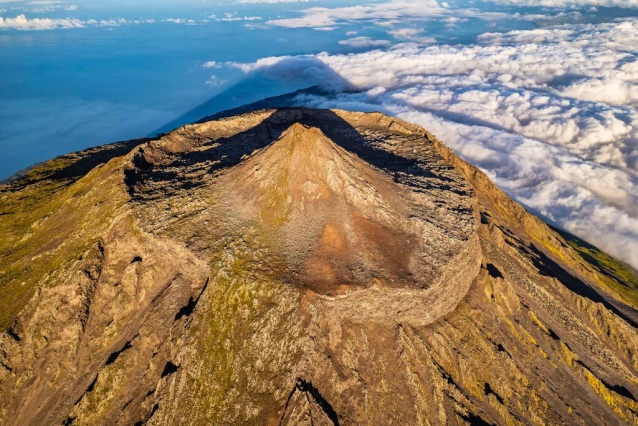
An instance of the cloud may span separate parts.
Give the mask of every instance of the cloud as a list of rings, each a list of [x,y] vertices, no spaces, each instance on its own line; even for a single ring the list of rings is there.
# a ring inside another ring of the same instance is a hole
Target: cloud
[[[638,2],[635,0],[490,0],[491,2],[510,4],[518,6],[545,7],[561,8],[574,7],[610,7],[633,8],[638,7]]]
[[[388,30],[388,34],[392,36],[398,40],[408,41],[426,44],[430,44],[436,42],[435,38],[431,37],[426,37],[422,36],[423,30],[417,29],[407,28],[398,29],[389,31]]]
[[[202,67],[202,68],[206,69],[213,68],[221,68],[222,64],[218,62],[214,61],[209,61],[205,63],[204,63]]]
[[[150,24],[156,22],[153,20],[140,20],[128,21],[123,18],[104,20],[94,20],[96,19],[83,20],[68,18],[57,19],[45,18],[35,18],[33,19],[27,18],[23,13],[14,18],[6,18],[0,17],[0,29],[11,30],[29,30],[33,31],[42,30],[71,29],[93,27],[115,27],[123,25],[138,24]]]
[[[262,20],[263,18],[256,16],[238,16],[233,13],[225,13],[222,17],[218,17],[214,15],[209,16],[209,18],[218,22],[222,22],[243,21],[251,21]]]
[[[638,41],[638,35],[635,31],[638,25],[635,19],[626,19],[604,24],[563,25],[552,27],[522,31],[513,31],[506,33],[487,33],[480,35],[479,39],[491,44],[533,44],[550,43],[554,44],[568,42],[575,47],[586,47],[607,48],[615,50],[632,50],[627,48],[631,47],[634,42]]]
[[[78,11],[78,5],[68,5],[63,2],[59,1],[31,1],[26,3],[22,6],[14,6],[10,9],[31,13],[48,13],[57,11],[61,10],[70,11]]]
[[[455,26],[460,23],[463,23],[468,22],[468,18],[461,18],[456,16],[452,16],[442,20],[442,22],[446,23],[446,26],[451,27]]]
[[[85,26],[85,22],[77,19],[72,19],[68,18],[64,19],[58,19],[40,18],[28,19],[23,13],[14,18],[6,18],[0,17],[0,29],[31,30],[46,30],[62,28],[81,28]]]
[[[479,41],[484,45],[513,46],[526,46],[529,50],[538,47],[547,60],[545,65],[539,59],[539,55],[525,53],[526,57],[535,58],[532,68],[524,71],[526,78],[532,77],[536,84],[543,86],[551,83],[557,78],[565,80],[564,84],[557,84],[565,96],[619,105],[638,105],[638,88],[635,83],[638,78],[638,58],[635,53],[635,47],[638,42],[638,20],[634,19],[610,23],[564,26],[526,31],[514,31],[503,34],[489,33],[479,36]],[[513,69],[515,75],[522,70]],[[550,75],[553,68],[557,74]]]
[[[440,3],[436,0],[390,0],[375,4],[370,4],[331,8],[325,7],[314,7],[299,11],[301,16],[294,18],[284,18],[269,20],[265,24],[287,28],[329,28],[333,29],[340,25],[344,25],[362,21],[367,22],[380,26],[391,27],[398,24],[403,25],[410,22],[439,19],[449,27],[454,27],[469,20],[469,18],[477,18],[490,21],[509,19],[546,23],[563,20],[568,17],[572,19],[582,18],[582,14],[578,11],[541,14],[531,14],[492,12],[485,8],[481,9],[468,7],[453,8],[446,2]],[[526,2],[544,1],[550,3],[554,2],[558,5],[571,2],[584,4],[590,3],[622,3],[638,5],[638,0],[492,0],[498,3],[515,3],[520,1],[522,5]],[[473,0],[467,4],[475,4]]]
[[[375,40],[368,37],[355,37],[350,39],[339,41],[339,44],[348,46],[353,47],[361,48],[362,47],[376,47],[387,46],[391,44],[391,42],[387,40]]]
[[[638,35],[638,18],[604,24],[560,26],[501,34],[484,34],[476,45],[436,46],[401,44],[385,49],[345,55],[327,54],[264,58],[249,64],[232,63],[226,64],[248,72],[261,72],[283,79],[300,79],[336,91],[332,96],[299,96],[296,101],[299,105],[364,110],[380,110],[424,126],[464,158],[482,168],[501,188],[527,206],[559,225],[638,268],[638,167],[638,118],[636,90],[638,83],[638,55],[634,52]]]
[[[310,8],[302,11],[302,16],[298,18],[279,19],[268,21],[267,24],[289,28],[312,28],[336,25],[358,20],[368,20],[375,21],[380,24],[390,24],[412,18],[421,18],[433,16],[441,16],[447,13],[446,9],[439,6],[436,0],[413,1],[409,0],[395,0],[390,2],[373,5],[331,8],[319,7]]]
[[[235,3],[242,4],[267,4],[288,3],[304,2],[308,2],[311,0],[237,0],[237,2]]]
[[[177,24],[192,25],[196,25],[195,21],[191,19],[174,18],[170,18],[162,21],[163,22],[167,22]]]
[[[333,27],[358,21],[367,21],[379,26],[391,26],[408,22],[429,19],[449,17],[454,14],[453,21],[460,22],[471,17],[489,20],[518,18],[525,19],[523,15],[512,16],[508,14],[468,8],[460,9],[450,9],[449,5],[443,6],[435,0],[392,0],[387,2],[376,4],[332,8],[320,7],[309,8],[301,11],[302,17],[270,20],[266,24],[288,28],[306,28]]]
[[[206,85],[208,85],[214,87],[218,87],[223,86],[226,82],[226,80],[220,79],[216,76],[215,75],[211,75],[206,83]]]

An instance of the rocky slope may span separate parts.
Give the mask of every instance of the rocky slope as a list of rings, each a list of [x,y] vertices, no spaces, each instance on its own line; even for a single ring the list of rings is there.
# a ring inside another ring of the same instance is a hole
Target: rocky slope
[[[498,190],[483,173],[466,163],[425,130],[381,114],[299,109],[256,111],[186,126],[159,138],[111,145],[59,158],[30,170],[24,177],[0,187],[0,322],[5,332],[0,335],[0,423],[8,425],[190,424],[330,425],[549,424],[638,424],[638,319],[635,272],[571,236],[553,230]]]

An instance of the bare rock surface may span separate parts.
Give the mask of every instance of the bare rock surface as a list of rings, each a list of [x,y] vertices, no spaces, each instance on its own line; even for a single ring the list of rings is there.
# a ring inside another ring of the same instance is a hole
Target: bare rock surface
[[[261,110],[185,126],[159,138],[127,142],[65,156],[35,167],[21,178],[0,186],[0,321],[4,331],[0,336],[0,425],[165,425],[254,424],[259,425],[638,424],[638,319],[632,283],[579,253],[567,239],[507,197],[479,170],[466,163],[424,129],[381,114],[292,108]]]

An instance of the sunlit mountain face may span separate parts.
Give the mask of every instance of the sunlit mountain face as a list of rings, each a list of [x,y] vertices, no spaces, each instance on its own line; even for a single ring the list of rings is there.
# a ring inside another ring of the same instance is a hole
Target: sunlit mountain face
[[[0,178],[7,177],[30,165],[61,154],[124,139],[151,136],[229,108],[313,86],[320,88],[285,99],[288,105],[383,112],[425,127],[467,160],[481,168],[510,195],[550,223],[574,233],[638,269],[638,1],[634,0],[355,1],[302,1],[254,0],[194,2],[160,1],[0,1]]]

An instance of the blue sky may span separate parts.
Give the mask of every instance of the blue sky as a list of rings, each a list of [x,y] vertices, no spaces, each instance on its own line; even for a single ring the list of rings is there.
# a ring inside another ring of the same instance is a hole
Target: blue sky
[[[0,148],[0,179],[31,164],[68,152],[123,139],[146,136],[218,111],[312,85],[320,85],[334,93],[326,96],[299,96],[294,102],[299,105],[382,111],[425,126],[467,160],[482,168],[510,195],[551,221],[638,267],[638,0],[492,0],[266,1],[250,0],[228,1],[34,1],[0,2]]]

